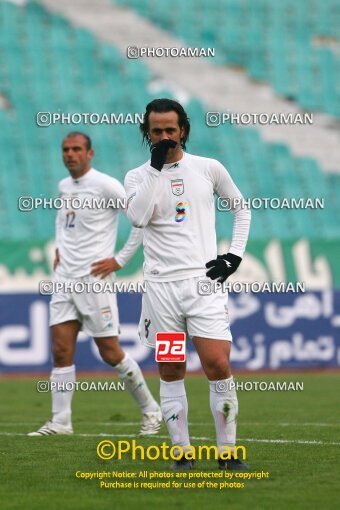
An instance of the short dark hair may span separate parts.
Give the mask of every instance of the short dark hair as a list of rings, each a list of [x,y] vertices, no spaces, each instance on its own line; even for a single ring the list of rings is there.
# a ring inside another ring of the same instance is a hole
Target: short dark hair
[[[92,149],[92,141],[90,137],[86,134],[82,132],[78,131],[72,131],[74,132],[69,132],[63,139],[63,141],[68,138],[76,136],[81,136],[85,139],[86,145],[86,147],[88,151]]]
[[[180,128],[184,127],[184,135],[181,141],[181,146],[185,151],[186,147],[186,143],[189,137],[190,129],[190,122],[188,117],[186,113],[181,104],[174,100],[169,99],[165,98],[157,99],[152,101],[147,105],[145,114],[144,115],[144,120],[140,124],[140,130],[143,136],[143,142],[147,145],[151,146],[151,142],[150,138],[148,134],[149,126],[149,117],[151,112],[164,113],[174,111],[178,114],[178,124]]]

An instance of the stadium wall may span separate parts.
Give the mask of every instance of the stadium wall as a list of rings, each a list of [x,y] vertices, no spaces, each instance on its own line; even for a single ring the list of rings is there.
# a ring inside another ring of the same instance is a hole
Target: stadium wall
[[[230,294],[229,299],[229,310],[234,343],[232,358],[234,369],[239,370],[330,368],[340,368],[340,291],[329,290],[319,292],[293,293],[258,293]],[[49,296],[44,296],[34,293],[2,293],[0,297],[0,309],[2,313],[0,335],[0,373],[28,372],[32,374],[51,370],[50,333],[48,322],[48,310]],[[143,370],[155,370],[154,351],[140,345],[138,333],[138,323],[141,305],[141,294],[133,293],[123,293],[118,295],[121,327],[121,342],[124,347],[140,364]],[[96,346],[91,338],[82,333],[79,337],[75,362],[78,370],[91,371],[105,371],[109,367],[101,360]],[[190,340],[187,344],[187,363],[189,371],[200,370],[200,362]]]

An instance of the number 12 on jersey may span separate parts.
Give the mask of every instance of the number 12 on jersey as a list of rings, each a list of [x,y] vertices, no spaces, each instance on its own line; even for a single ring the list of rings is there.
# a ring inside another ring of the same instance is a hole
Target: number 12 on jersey
[[[66,218],[66,228],[74,228],[75,226],[75,212],[71,211],[67,213]]]

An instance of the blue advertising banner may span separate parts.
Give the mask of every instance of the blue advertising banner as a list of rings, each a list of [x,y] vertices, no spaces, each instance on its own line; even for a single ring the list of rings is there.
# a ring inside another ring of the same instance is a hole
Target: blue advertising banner
[[[229,295],[229,314],[233,338],[232,361],[234,369],[250,370],[300,368],[333,368],[340,367],[340,291],[326,290],[321,292],[233,294]],[[0,373],[30,372],[31,373],[51,370],[50,335],[48,324],[48,309],[49,297],[30,293],[0,294]],[[137,326],[141,307],[141,294],[123,293],[118,296],[121,327],[121,345],[146,370],[156,370],[153,350],[142,346],[139,339]],[[101,360],[97,347],[91,338],[81,332],[78,339],[75,363],[78,370],[93,371],[107,370],[108,366]],[[200,362],[190,339],[187,343],[187,363],[189,371],[200,370]]]

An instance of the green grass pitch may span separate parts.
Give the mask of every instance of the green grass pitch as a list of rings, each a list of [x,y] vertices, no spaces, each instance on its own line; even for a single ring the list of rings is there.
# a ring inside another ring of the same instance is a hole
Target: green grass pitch
[[[73,401],[73,414],[74,436],[31,438],[26,436],[27,432],[34,430],[50,417],[50,395],[36,392],[36,379],[0,379],[1,414],[0,418],[1,464],[1,507],[5,509],[45,510],[120,509],[206,509],[269,509],[329,509],[340,508],[339,480],[340,476],[340,413],[339,398],[340,374],[334,373],[295,374],[286,375],[248,375],[236,376],[237,381],[304,381],[304,391],[284,392],[239,391],[238,443],[247,447],[247,459],[253,471],[264,471],[270,474],[268,479],[246,481],[244,489],[100,489],[98,480],[77,479],[74,474],[77,470],[89,472],[104,471],[168,471],[170,461],[145,461],[126,458],[120,461],[99,459],[96,454],[97,443],[105,438],[114,441],[136,438],[140,445],[160,445],[165,439],[166,431],[164,425],[159,436],[152,439],[137,439],[140,417],[137,409],[127,392],[76,392]],[[203,376],[187,376],[186,385],[189,403],[190,434],[194,437],[193,444],[214,444],[214,429],[209,407],[208,383]],[[202,460],[196,464],[196,471],[217,471],[215,461]],[[158,376],[148,376],[148,382],[154,394],[158,395]],[[89,377],[85,380],[108,380],[107,376],[98,378]]]

